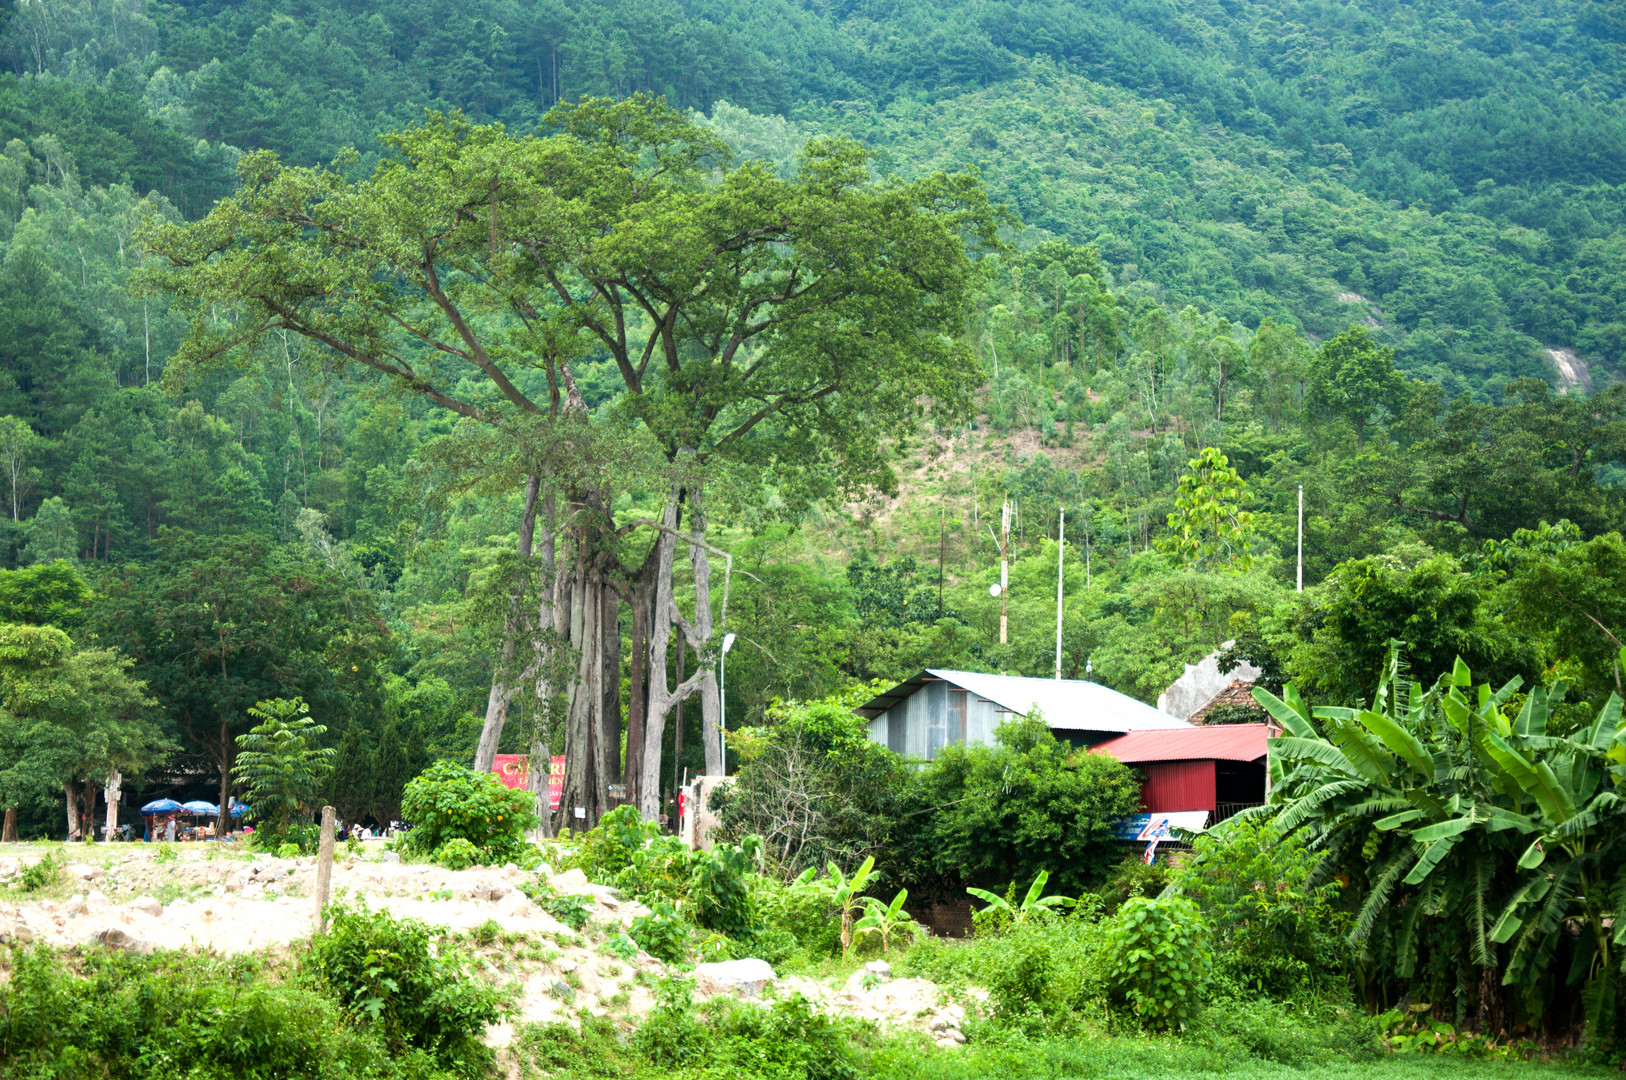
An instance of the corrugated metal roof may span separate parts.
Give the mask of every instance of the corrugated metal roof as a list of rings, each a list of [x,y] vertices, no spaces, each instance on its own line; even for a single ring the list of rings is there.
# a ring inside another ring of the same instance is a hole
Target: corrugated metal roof
[[[1128,732],[1150,729],[1189,728],[1188,724],[1128,696],[1089,681],[1018,677],[940,669],[929,669],[878,695],[854,711],[872,718],[916,691],[928,681],[940,680],[962,688],[994,703],[999,709],[1022,716],[1037,708],[1050,728],[1073,731]]]
[[[1146,730],[1134,731],[1102,743],[1093,748],[1093,752],[1109,754],[1128,764],[1162,761],[1203,760],[1253,761],[1266,757],[1270,726],[1264,723],[1189,727],[1164,731]]]

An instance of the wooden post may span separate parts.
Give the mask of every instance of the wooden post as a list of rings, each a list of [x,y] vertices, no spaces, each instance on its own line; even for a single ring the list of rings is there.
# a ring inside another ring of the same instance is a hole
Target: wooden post
[[[325,936],[327,925],[325,911],[329,898],[334,849],[335,810],[331,805],[322,807],[316,889],[316,907],[317,933]]]

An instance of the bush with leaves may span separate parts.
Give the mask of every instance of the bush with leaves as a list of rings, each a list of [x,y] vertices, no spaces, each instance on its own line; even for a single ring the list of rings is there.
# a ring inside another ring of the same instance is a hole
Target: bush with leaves
[[[522,859],[527,851],[526,832],[537,825],[533,797],[527,792],[505,788],[492,773],[478,773],[448,761],[438,761],[406,785],[402,800],[402,812],[414,826],[402,842],[405,850],[431,855],[453,838],[466,840],[478,850],[480,864],[495,864]]]
[[[449,1076],[431,1054],[410,1045],[387,1046],[377,1025],[354,1023],[331,997],[287,975],[277,962],[254,956],[223,957],[168,951],[145,958],[98,948],[62,954],[42,947],[11,953],[9,978],[0,983],[0,1078],[62,1078],[114,1077],[147,1080],[170,1077],[299,1078],[306,1080],[432,1080]]]
[[[928,937],[915,945],[893,965],[898,975],[925,977],[944,985],[973,985],[987,988],[996,1021],[1031,1034],[1065,1034],[1105,1015],[1105,925],[1096,919],[1097,906],[1085,904],[1066,917],[1046,916],[1013,923],[997,934],[979,934],[966,943]]]
[[[602,816],[594,827],[580,835],[573,863],[591,879],[606,884],[613,883],[617,875],[631,866],[635,856],[661,831],[655,824],[645,822],[636,806],[622,804]]]
[[[438,864],[449,870],[456,871],[463,870],[481,862],[481,851],[468,840],[462,837],[453,837],[435,850],[433,857]]]
[[[501,993],[485,981],[472,975],[443,929],[358,906],[335,904],[328,909],[329,933],[314,938],[303,964],[316,981],[362,1022],[376,1029],[385,1044],[396,1050],[417,1049],[431,1055],[439,1065],[461,1076],[481,1076],[490,1065],[491,1053],[483,1041],[485,1029],[503,1015]]]
[[[1167,887],[1169,879],[1169,860],[1163,859],[1150,864],[1146,863],[1141,852],[1131,851],[1123,856],[1119,863],[1093,891],[1100,900],[1104,914],[1111,915],[1128,900],[1137,896],[1158,896]]]
[[[906,828],[905,804],[913,783],[911,768],[902,758],[869,738],[865,721],[850,710],[874,694],[873,688],[859,687],[819,702],[778,702],[769,707],[763,726],[732,731],[728,739],[740,762],[733,784],[716,787],[708,804],[718,815],[720,837],[736,841],[753,834],[760,836],[770,863],[788,877],[833,861],[854,866],[866,856],[893,847]]]
[[[921,774],[915,796],[922,811],[912,842],[921,848],[913,860],[953,883],[1000,888],[1013,881],[1030,881],[1046,868],[1054,870],[1056,892],[1075,896],[1100,879],[1122,854],[1112,832],[1117,821],[1140,810],[1140,788],[1129,768],[1109,756],[1073,751],[1055,739],[1040,716],[1008,719],[995,731],[998,746],[949,746]]]
[[[671,905],[662,903],[646,914],[635,917],[627,933],[641,949],[668,964],[682,963],[687,957],[688,926]]]
[[[27,892],[39,891],[56,883],[60,875],[60,865],[51,853],[47,853],[36,862],[27,866],[22,870],[20,883],[23,890]]]
[[[761,927],[755,939],[758,955],[773,964],[767,953],[775,952],[779,960],[787,959],[799,950],[810,958],[824,958],[838,955],[842,952],[841,925],[825,882],[818,880],[810,868],[788,885],[770,877],[754,876],[750,879],[752,906]]]
[[[1234,818],[1197,838],[1193,856],[1178,863],[1169,877],[1172,889],[1196,902],[1214,933],[1218,978],[1240,997],[1263,995],[1279,999],[1347,991],[1347,974],[1351,951],[1345,937],[1351,919],[1338,907],[1339,881],[1317,876],[1321,856],[1307,849],[1301,833],[1285,837],[1270,820]]]
[[[581,836],[575,853],[568,861],[597,883],[611,885],[649,906],[662,902],[677,904],[688,898],[697,864],[707,856],[702,853],[692,851],[677,837],[661,833],[657,825],[643,821],[635,806],[619,806],[603,816],[595,827]]]
[[[755,868],[755,862],[761,851],[761,840],[755,836],[746,836],[737,844],[718,844],[695,864],[690,894],[691,912],[696,924],[720,932],[738,940],[748,939],[757,927],[748,879]]]
[[[578,894],[560,894],[544,879],[538,878],[522,882],[517,888],[546,913],[572,930],[579,931],[591,918],[592,902],[589,897]]]
[[[703,1018],[694,1007],[687,984],[667,979],[658,990],[657,1002],[632,1040],[635,1047],[662,1074],[735,1076],[750,1068],[752,1076],[770,1072],[760,1064],[771,1062],[771,1076],[812,1080],[858,1080],[860,1073],[855,1050],[863,1029],[852,1020],[833,1018],[813,1008],[800,993],[781,999],[764,1008],[725,996],[706,1003]]]
[[[1182,1029],[1201,1011],[1210,978],[1212,961],[1211,936],[1199,910],[1192,901],[1179,896],[1162,898],[1132,898],[1105,924],[1106,982],[1108,992],[1116,1004],[1126,1005],[1145,1026],[1153,1030]]]

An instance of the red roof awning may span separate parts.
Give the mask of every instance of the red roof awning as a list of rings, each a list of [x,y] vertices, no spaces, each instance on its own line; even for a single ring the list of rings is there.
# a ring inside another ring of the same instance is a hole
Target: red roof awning
[[[1092,748],[1092,752],[1108,754],[1127,764],[1161,761],[1204,760],[1255,761],[1266,757],[1270,726],[1261,723],[1138,730],[1108,740]]]

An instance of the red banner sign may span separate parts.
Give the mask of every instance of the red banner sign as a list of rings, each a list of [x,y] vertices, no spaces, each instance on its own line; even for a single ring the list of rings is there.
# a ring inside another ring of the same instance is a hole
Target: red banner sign
[[[529,790],[529,755],[495,755],[493,770],[502,784],[511,789]],[[553,756],[549,764],[548,787],[550,810],[557,810],[561,800],[565,771],[565,757]]]

